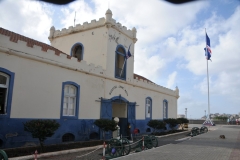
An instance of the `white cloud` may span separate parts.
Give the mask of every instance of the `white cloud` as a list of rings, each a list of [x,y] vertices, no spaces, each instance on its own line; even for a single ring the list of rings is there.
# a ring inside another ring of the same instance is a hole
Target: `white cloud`
[[[27,1],[29,0],[21,1],[17,1],[9,0],[7,1],[1,1],[0,4],[0,15],[0,26],[6,29],[10,29],[11,27],[11,31],[22,34],[28,37],[42,41],[46,43],[48,43],[48,39],[47,39],[49,32],[49,30],[52,25],[52,20],[51,16],[52,14],[51,10],[51,6],[44,3],[42,3],[34,1]]]
[[[207,108],[207,101],[200,101],[196,99],[198,98],[193,98],[193,96],[187,93],[182,95],[181,96],[178,102],[179,105],[178,110],[178,114],[185,114],[185,108],[187,108],[187,118],[202,118],[200,117],[204,116],[204,110],[208,109]]]
[[[212,78],[210,78],[209,82],[210,94],[215,95],[223,95],[228,98],[235,101],[239,99],[240,87],[240,72],[232,73],[228,73],[224,71],[222,73],[221,71],[216,79],[217,80],[212,80]],[[196,86],[196,87],[200,89],[203,94],[207,94],[207,78],[205,78],[201,83]]]
[[[176,81],[177,72],[175,71],[169,75],[168,78],[167,84],[167,88],[171,88],[175,86],[173,85],[176,85],[175,79]]]
[[[206,77],[206,61],[204,57],[205,36],[205,32],[204,28],[207,28],[208,34],[211,40],[211,45],[213,53],[212,58],[213,61],[209,63],[210,82],[212,94],[223,95],[227,98],[232,98],[235,104],[239,104],[237,95],[240,93],[239,75],[240,61],[240,32],[239,28],[240,20],[240,6],[237,7],[233,15],[228,18],[221,17],[215,12],[207,19],[201,19],[199,24],[199,13],[205,12],[211,7],[209,1],[199,1],[182,5],[173,5],[164,1],[154,0],[147,1],[143,0],[136,1],[132,0],[123,0],[120,2],[116,0],[93,0],[90,2],[79,0],[60,7],[59,13],[55,12],[56,7],[42,2],[30,1],[27,0],[23,1],[6,0],[0,2],[0,26],[7,29],[44,42],[48,44],[48,38],[49,30],[52,25],[60,25],[58,24],[53,24],[53,20],[62,25],[58,29],[67,28],[73,25],[74,14],[76,10],[76,24],[86,22],[104,17],[109,4],[109,6],[113,13],[113,17],[118,22],[130,29],[136,26],[138,42],[135,44],[134,63],[134,72],[154,81],[165,78],[160,74],[171,67],[177,71],[170,74],[168,78],[167,87],[172,87],[179,77],[185,77],[181,71],[193,73],[195,77],[198,77],[199,84],[194,85],[204,94],[206,94],[206,78],[199,81],[202,77]],[[182,89],[180,88],[180,92],[179,107],[186,106],[188,107],[195,106],[200,108],[203,104],[190,97],[187,103],[183,102],[186,93],[181,93]],[[188,74],[187,78],[192,79]],[[187,80],[183,78],[182,82]],[[176,64],[176,66],[168,64]]]

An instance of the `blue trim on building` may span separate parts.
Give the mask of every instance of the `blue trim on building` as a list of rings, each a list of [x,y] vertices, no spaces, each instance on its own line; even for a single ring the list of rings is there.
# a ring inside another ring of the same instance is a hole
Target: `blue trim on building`
[[[145,119],[147,120],[151,120],[152,118],[152,98],[150,97],[146,97],[145,102]],[[150,117],[148,117],[150,118],[146,117],[146,106],[147,100],[148,98],[151,102],[150,111]]]
[[[60,114],[61,119],[78,119],[79,109],[80,105],[79,107],[80,101],[80,85],[79,85],[76,83],[71,81],[67,81],[62,83],[62,87],[61,102],[61,114],[60,112],[61,116]],[[76,97],[76,105],[75,116],[63,116],[63,111],[64,95],[64,89],[65,85],[71,85],[75,86],[77,90]]]
[[[165,98],[163,101],[163,120],[164,118],[164,102],[166,102],[166,118],[165,119],[169,118],[168,117],[168,102]]]
[[[122,80],[126,80],[126,77],[127,73],[126,73],[127,69],[126,71],[127,65],[127,60],[125,60],[126,52],[125,47],[122,45],[118,45],[116,48],[115,55],[115,59],[114,72],[115,78],[122,79]],[[124,72],[123,72],[125,75],[122,77],[124,78],[117,76],[116,67],[117,58],[117,54],[118,54],[124,57],[125,63],[123,69],[124,67]],[[119,52],[117,52],[118,48],[122,48],[124,50],[124,54],[123,54]]]
[[[60,125],[60,126],[55,132],[53,136],[46,139],[44,143],[46,145],[55,144],[59,144],[63,143],[62,138],[64,134],[69,133],[73,134],[75,138],[74,142],[81,141],[87,141],[91,140],[95,139],[96,140],[101,139],[101,133],[99,128],[95,125],[94,124],[95,119],[55,119]],[[0,140],[3,142],[0,148],[10,148],[21,147],[29,143],[37,145],[39,145],[39,142],[37,138],[32,138],[31,133],[24,131],[24,128],[23,123],[33,119],[19,118],[10,118],[8,119],[0,119],[0,128],[4,128],[4,130],[0,130]],[[146,130],[150,127],[147,124],[149,120],[143,120],[136,120],[134,126],[131,122],[132,129],[131,127],[131,133],[136,128],[140,130],[140,134],[148,134],[150,133]],[[111,132],[107,132],[105,136],[105,138],[111,139]],[[98,136],[92,139],[91,139],[90,134],[94,133],[95,132]],[[166,130],[170,129],[167,124],[166,126]]]
[[[0,114],[0,118],[9,118],[11,113],[12,98],[14,83],[15,73],[8,70],[4,68],[0,67],[0,72],[7,74],[9,77],[9,83],[8,90],[7,101],[6,110],[7,114]]]
[[[76,43],[72,46],[70,51],[70,55],[73,56],[73,50],[76,46],[80,45],[82,48],[81,60],[83,60],[84,51],[84,47],[82,43],[78,42]]]
[[[99,128],[96,126],[94,124],[95,119],[87,119],[83,120],[75,119],[55,119],[60,125],[61,126],[57,129],[52,137],[48,137],[44,142],[44,144],[48,145],[53,144],[58,144],[62,143],[62,136],[67,133],[71,133],[75,136],[75,140],[73,141],[87,141],[92,140],[90,136],[91,133],[97,133],[97,137],[93,139],[99,139],[100,137]],[[37,145],[39,145],[39,142],[37,138],[32,138],[31,133],[29,132],[24,131],[24,127],[23,123],[34,119],[18,118],[12,118],[8,119],[0,119],[0,128],[4,128],[4,130],[0,130],[0,141],[4,142],[0,145],[0,149],[3,148],[10,148],[21,147],[29,143]]]
[[[122,100],[127,103],[128,101],[128,100],[120,95],[119,96],[115,96],[111,98],[112,101],[115,100],[119,99]]]

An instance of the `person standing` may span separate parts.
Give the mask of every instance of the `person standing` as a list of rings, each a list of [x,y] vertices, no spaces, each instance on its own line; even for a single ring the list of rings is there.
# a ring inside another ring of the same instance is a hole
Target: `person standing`
[[[131,126],[129,122],[127,125],[127,137],[130,141],[131,137]]]

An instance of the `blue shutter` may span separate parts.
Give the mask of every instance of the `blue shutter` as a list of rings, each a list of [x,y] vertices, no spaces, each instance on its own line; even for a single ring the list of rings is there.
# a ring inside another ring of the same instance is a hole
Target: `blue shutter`
[[[111,121],[112,117],[112,105],[111,100],[103,99],[102,97],[101,102],[101,113],[100,118],[103,119],[110,119]]]
[[[131,125],[131,130],[132,132],[134,128],[135,130],[136,124],[136,110],[135,106],[136,108],[136,103],[133,103],[129,102],[128,105],[128,121]]]

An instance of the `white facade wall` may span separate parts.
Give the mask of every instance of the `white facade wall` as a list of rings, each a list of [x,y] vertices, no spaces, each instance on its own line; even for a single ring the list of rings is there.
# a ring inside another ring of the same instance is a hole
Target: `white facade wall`
[[[108,37],[107,28],[105,27],[99,27],[101,28],[96,28],[84,31],[85,32],[80,32],[72,34],[68,34],[64,36],[54,38],[51,42],[51,45],[67,54],[71,55],[71,49],[75,43],[81,43],[83,44],[84,48],[83,60],[89,63],[89,64],[92,63],[96,65],[97,66],[102,66],[105,70],[106,68],[107,47]]]
[[[97,21],[92,19],[91,23],[86,22],[82,25],[78,24],[76,27],[70,26],[68,29],[64,28],[61,30],[55,30],[54,26],[50,30],[49,40],[50,40],[52,46],[70,55],[71,49],[73,45],[79,42],[83,44],[84,50],[83,60],[89,63],[93,63],[96,66],[102,66],[102,68],[106,70],[105,74],[113,78],[115,74],[115,52],[118,45],[122,45],[125,49],[126,53],[130,45],[131,45],[130,51],[133,55],[126,63],[126,72],[127,70],[126,77],[126,81],[133,81],[134,58],[134,45],[137,41],[136,36],[136,29],[129,30],[124,26],[117,22],[112,18],[112,14],[110,10],[107,10],[105,18],[101,18]]]
[[[95,101],[102,97],[108,99],[120,95],[125,98],[130,102],[136,102],[136,119],[145,119],[145,101],[146,97],[152,97],[152,119],[162,119],[163,103],[164,98],[168,101],[168,118],[176,118],[177,114],[177,99],[178,95],[176,91],[169,90],[163,87],[137,80],[129,82],[108,77],[103,74],[99,74],[105,70],[96,70],[95,73],[91,73],[94,67],[90,65],[82,66],[83,70],[79,69],[76,70],[71,61],[75,62],[76,58],[67,59],[66,55],[55,56],[50,52],[43,52],[35,46],[34,48],[27,47],[25,42],[18,41],[18,43],[10,42],[9,37],[1,35],[1,44],[6,44],[1,47],[0,61],[1,67],[6,68],[15,74],[12,105],[11,110],[11,118],[60,118],[62,86],[62,83],[66,81],[72,81],[80,85],[80,96],[79,119],[96,119],[100,118],[100,102]],[[51,64],[48,60],[48,56],[53,57],[55,62]],[[21,52],[15,52],[11,50],[21,50]],[[78,61],[77,65],[83,63]],[[114,85],[118,88],[113,89]],[[118,87],[122,85],[122,89]]]
[[[107,11],[106,15],[106,19],[102,18],[98,21],[93,21],[89,24],[87,23],[59,31],[51,28],[49,38],[51,42],[52,46],[66,53],[57,55],[51,50],[44,52],[40,46],[27,47],[26,42],[22,41],[16,43],[9,41],[9,36],[0,35],[0,67],[5,68],[15,73],[13,96],[11,111],[11,118],[60,118],[61,105],[62,85],[63,82],[70,81],[77,83],[80,87],[79,119],[96,119],[100,118],[100,105],[99,98],[111,99],[113,97],[121,95],[130,102],[136,102],[136,119],[145,119],[145,99],[149,96],[152,100],[152,119],[163,119],[163,101],[168,100],[168,118],[177,118],[177,100],[179,96],[179,90],[177,89],[174,91],[138,78],[133,79],[134,60],[133,56],[127,60],[127,72],[126,81],[115,78],[115,53],[117,45],[123,45],[127,53],[129,45],[131,44],[130,52],[134,54],[134,45],[136,41],[136,29],[129,30],[111,18],[112,14]],[[84,52],[83,59],[80,63],[75,57],[67,57],[73,45],[78,42],[82,43],[84,47]]]

